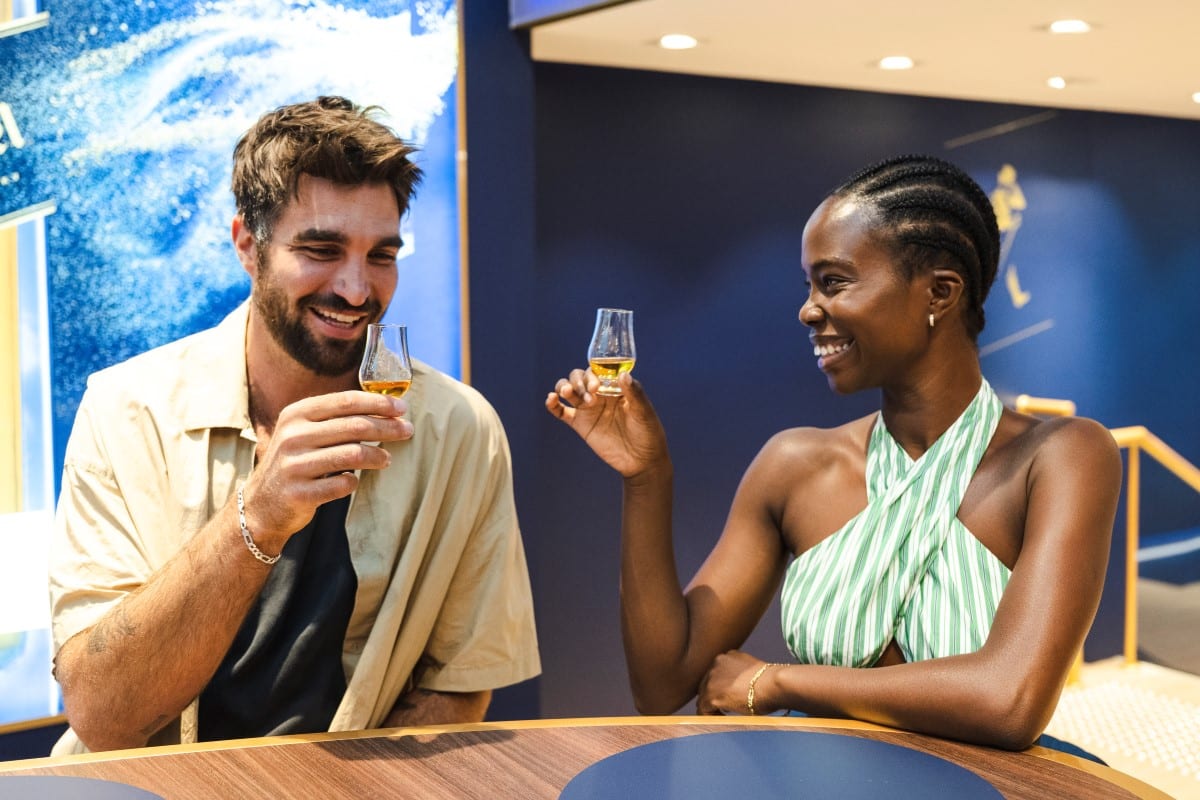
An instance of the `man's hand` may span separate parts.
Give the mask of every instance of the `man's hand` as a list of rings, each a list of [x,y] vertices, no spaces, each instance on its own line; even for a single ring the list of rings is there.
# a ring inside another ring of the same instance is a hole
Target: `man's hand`
[[[379,444],[412,438],[413,425],[402,416],[409,410],[405,400],[359,391],[348,391],[305,398],[282,409],[265,451],[244,489],[247,525],[260,547],[270,553],[279,553],[289,537],[307,525],[319,505],[351,494],[358,486],[357,470],[387,468],[391,455]]]

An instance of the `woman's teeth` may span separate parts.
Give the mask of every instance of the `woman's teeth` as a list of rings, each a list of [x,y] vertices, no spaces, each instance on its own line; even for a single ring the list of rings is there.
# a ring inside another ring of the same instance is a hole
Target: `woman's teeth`
[[[842,343],[827,345],[814,345],[814,356],[821,357],[827,357],[844,351],[850,347],[851,342],[842,342]]]

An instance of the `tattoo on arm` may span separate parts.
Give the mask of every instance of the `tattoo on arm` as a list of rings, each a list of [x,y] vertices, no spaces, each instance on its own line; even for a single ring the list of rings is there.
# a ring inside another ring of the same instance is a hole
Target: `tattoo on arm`
[[[87,649],[90,654],[98,654],[107,651],[106,621],[102,619],[93,626],[88,633],[87,644]]]
[[[127,609],[121,603],[109,614],[105,616],[90,629],[87,642],[88,652],[93,654],[104,653],[108,648],[108,642],[110,635],[125,637],[133,637],[137,632],[137,626],[129,619]]]
[[[124,604],[120,604],[115,610],[115,615],[114,624],[120,634],[127,637],[134,636],[137,632],[137,626],[129,618],[127,610]]]

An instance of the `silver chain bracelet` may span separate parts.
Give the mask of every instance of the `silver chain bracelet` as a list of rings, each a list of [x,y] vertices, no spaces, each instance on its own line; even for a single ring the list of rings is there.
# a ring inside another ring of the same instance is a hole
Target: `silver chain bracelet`
[[[243,494],[243,487],[239,484],[236,491],[237,507],[241,534],[249,550],[254,557],[261,562],[268,565],[274,565],[279,559],[281,555],[268,556],[255,544],[247,527]]]

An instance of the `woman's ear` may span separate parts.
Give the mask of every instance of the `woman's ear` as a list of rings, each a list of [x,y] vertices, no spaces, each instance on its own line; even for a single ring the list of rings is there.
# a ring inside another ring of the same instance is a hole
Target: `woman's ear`
[[[933,269],[930,287],[930,305],[929,310],[935,319],[939,320],[948,314],[964,301],[965,284],[961,275],[953,269]]]

